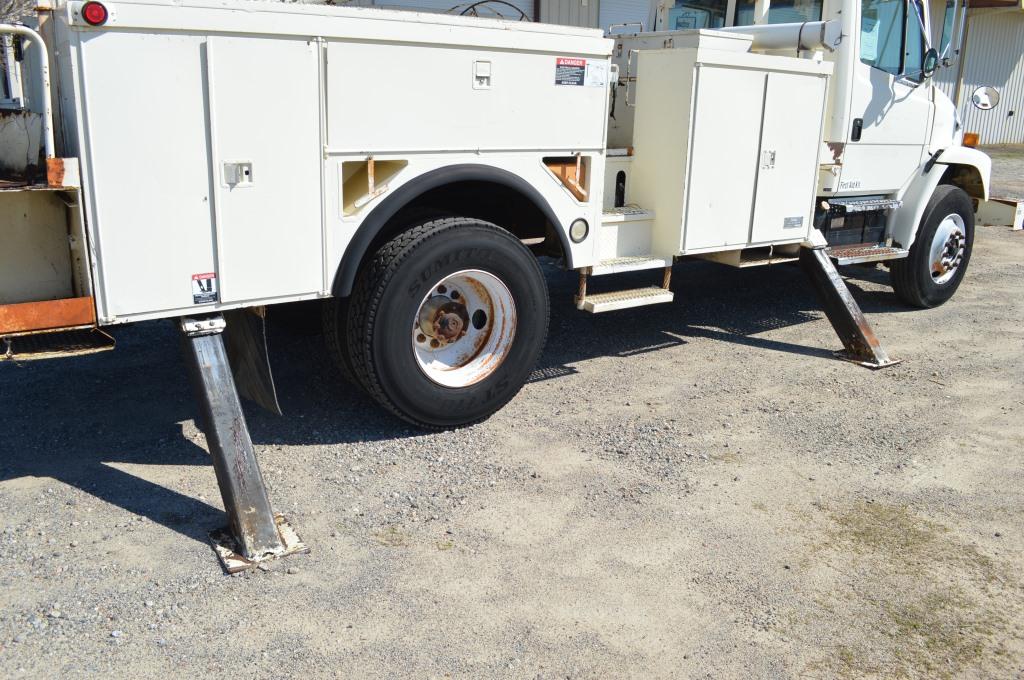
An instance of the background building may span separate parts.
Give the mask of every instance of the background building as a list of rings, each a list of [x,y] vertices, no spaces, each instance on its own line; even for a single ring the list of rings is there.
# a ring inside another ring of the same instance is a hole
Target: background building
[[[936,75],[938,84],[957,104],[960,116],[967,131],[978,133],[981,144],[1024,144],[1024,0],[972,0],[969,6],[963,55],[957,69],[945,69]],[[972,96],[977,88],[991,85],[999,94],[999,104],[988,110],[979,109],[972,103]]]

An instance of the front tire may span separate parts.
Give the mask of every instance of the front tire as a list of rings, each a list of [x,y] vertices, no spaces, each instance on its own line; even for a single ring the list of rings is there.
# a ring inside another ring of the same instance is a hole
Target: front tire
[[[935,190],[924,212],[916,238],[906,258],[892,261],[890,271],[892,284],[897,297],[908,305],[920,308],[931,308],[942,304],[953,296],[964,277],[972,252],[975,225],[973,206],[967,194],[957,186],[940,185]]]
[[[535,257],[512,234],[490,223],[473,219],[449,217],[426,222],[403,232],[384,245],[360,273],[348,305],[346,324],[348,355],[354,375],[365,390],[381,405],[416,426],[438,429],[462,426],[484,419],[505,405],[524,385],[543,349],[548,327],[549,302],[545,281]]]

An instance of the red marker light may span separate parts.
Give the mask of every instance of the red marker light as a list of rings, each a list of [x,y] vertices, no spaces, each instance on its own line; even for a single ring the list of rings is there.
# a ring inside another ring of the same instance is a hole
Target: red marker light
[[[81,8],[81,16],[86,23],[92,26],[100,26],[106,23],[109,17],[108,9],[99,2],[93,1],[85,3]]]

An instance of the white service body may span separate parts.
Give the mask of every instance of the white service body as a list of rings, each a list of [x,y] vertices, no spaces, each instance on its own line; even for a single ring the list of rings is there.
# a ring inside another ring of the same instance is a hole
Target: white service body
[[[111,4],[113,21],[99,30],[84,25],[70,3],[57,18],[57,30],[68,49],[61,97],[72,141],[65,154],[81,157],[86,216],[95,262],[94,281],[99,322],[107,323],[327,296],[350,238],[383,196],[424,173],[458,163],[492,165],[521,177],[541,193],[565,225],[580,217],[599,223],[601,202],[580,203],[549,174],[542,157],[587,153],[593,176],[602,176],[610,42],[592,30],[401,12],[247,2],[131,3]],[[386,191],[376,198],[342,195],[345,162],[370,159],[399,169],[376,186]],[[555,85],[558,57],[584,60],[589,80],[578,86]],[[587,261],[588,243],[572,256]],[[203,296],[212,285],[216,296]]]

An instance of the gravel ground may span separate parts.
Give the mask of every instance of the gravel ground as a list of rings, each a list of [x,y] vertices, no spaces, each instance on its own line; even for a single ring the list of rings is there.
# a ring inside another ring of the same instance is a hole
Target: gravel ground
[[[542,678],[679,677],[1019,677],[1024,671],[1024,517],[1024,427],[1020,418],[1024,401],[1024,236],[1001,227],[980,228],[968,278],[952,302],[934,311],[910,311],[896,303],[883,269],[851,268],[850,286],[899,366],[875,372],[831,358],[839,344],[794,265],[740,271],[703,262],[677,265],[673,304],[590,317],[571,307],[575,276],[547,267],[554,308],[549,344],[533,380],[509,406],[485,423],[459,431],[423,435],[395,420],[340,382],[324,356],[320,336],[278,328],[272,333],[285,418],[250,410],[250,425],[276,508],[286,512],[312,551],[233,578],[222,574],[204,537],[224,521],[214,475],[196,425],[173,329],[166,321],[119,329],[116,352],[48,362],[0,363],[0,518],[0,677],[389,677]]]

